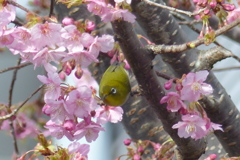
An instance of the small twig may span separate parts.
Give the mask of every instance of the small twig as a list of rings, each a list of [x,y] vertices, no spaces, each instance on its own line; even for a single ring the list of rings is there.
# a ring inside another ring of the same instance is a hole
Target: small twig
[[[185,51],[189,49],[197,47],[201,45],[202,44],[204,44],[205,39],[204,37],[193,41],[178,45],[147,45],[146,48],[147,49],[154,52],[154,54],[171,53],[177,53]],[[238,19],[231,23],[215,31],[215,37],[216,37],[225,33],[226,32],[239,24],[240,24],[240,18],[238,18]]]
[[[13,73],[12,81],[10,87],[9,94],[8,107],[10,108],[12,104],[12,95],[14,86],[16,79],[17,73],[19,68],[18,67],[16,67]],[[17,64],[17,66],[21,63],[21,58],[19,58]]]
[[[23,10],[28,13],[31,13],[36,14],[32,12],[23,6],[17,3],[12,0],[7,0],[7,4],[8,3]]]
[[[178,24],[181,24],[186,25],[194,31],[199,34],[200,34],[201,31],[197,28],[193,26],[195,25],[193,24],[200,23],[202,22],[202,20],[199,20],[187,21],[187,19],[181,15],[175,12],[171,12],[174,16],[184,22],[178,22]],[[212,42],[218,46],[223,46],[220,44],[215,40],[216,41]]]
[[[155,71],[156,75],[159,77],[161,77],[167,80],[173,79],[173,83],[176,83],[177,78],[174,78],[170,76],[165,74],[158,71]]]
[[[164,5],[163,5],[159,3],[155,3],[148,0],[143,0],[144,2],[150,4],[148,5],[153,5],[159,7],[170,10],[170,11],[177,12],[183,14],[190,16],[189,17],[197,15],[205,10],[207,7],[200,9],[196,12],[195,13],[191,12],[178,9]]]
[[[235,69],[240,69],[240,66],[236,66],[234,67],[228,67],[215,69],[213,69],[211,70],[215,72],[222,71],[223,71]]]
[[[23,67],[33,64],[29,62],[30,63],[27,63],[20,65],[12,67],[11,67],[4,69],[0,70],[0,74],[11,70],[23,68]]]
[[[54,5],[54,0],[51,0],[50,9],[49,15],[50,19],[53,13]]]
[[[10,114],[3,116],[0,117],[0,120],[5,120],[10,118],[15,115],[16,115],[17,112],[27,103],[29,99],[33,97],[36,93],[44,87],[44,85],[42,85],[32,93],[21,105],[10,113]]]
[[[202,23],[202,20],[197,20],[187,21],[185,18],[185,21],[179,22],[178,23],[178,24],[183,25],[189,25],[187,26],[191,25],[191,26],[198,23]]]
[[[235,59],[239,62],[240,62],[240,58],[237,56],[233,54],[232,57]]]
[[[14,85],[15,83],[18,70],[18,68],[16,68],[13,73],[13,75],[9,91],[8,109],[8,113],[11,113],[12,99]],[[19,153],[19,150],[18,149],[16,137],[14,128],[13,121],[14,120],[10,119],[9,124],[11,128],[10,133],[11,133],[13,137],[13,141],[15,152],[18,156]],[[21,62],[21,58],[19,58],[17,64],[18,66]]]

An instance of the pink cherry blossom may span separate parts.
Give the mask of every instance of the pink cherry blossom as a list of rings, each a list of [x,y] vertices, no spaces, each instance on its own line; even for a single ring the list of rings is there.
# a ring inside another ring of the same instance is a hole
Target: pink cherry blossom
[[[3,5],[1,4],[4,2],[1,2],[0,7],[0,20],[1,18],[0,25],[0,31],[1,33],[2,28],[9,24],[11,21],[15,20],[16,14],[16,7],[7,3]],[[15,1],[17,0],[13,0]]]
[[[203,95],[207,95],[212,93],[213,91],[213,90],[212,86],[206,83],[203,83],[206,79],[209,73],[207,70],[203,70],[205,71],[201,71],[194,73],[188,73],[184,79],[182,81],[182,85],[183,87],[181,91],[181,99],[183,100],[187,100],[190,102],[198,101],[201,97]]]
[[[47,46],[55,48],[55,45],[60,44],[58,43],[62,42],[61,32],[65,32],[64,31],[61,25],[62,24],[51,23],[45,22],[47,23],[42,24],[38,23],[31,28],[31,35],[32,35],[31,39],[34,43],[34,44],[37,48],[41,48]]]
[[[14,30],[12,29],[8,29],[0,31],[0,47],[3,47],[11,45],[14,41],[14,38],[12,34]]]
[[[97,103],[95,99],[92,96],[92,90],[86,86],[81,86],[74,90],[69,93],[69,98],[66,102],[67,106],[67,109],[68,113],[76,116],[80,118],[88,117],[90,113],[90,111],[96,108],[97,107]]]
[[[47,85],[46,89],[46,93],[45,93],[44,97],[45,101],[46,99],[50,99],[54,100],[58,99],[61,93],[61,88],[60,83],[61,85],[61,79],[59,77],[58,73],[54,72],[55,73],[48,73],[48,77],[41,75],[39,75],[37,76],[39,80],[43,83]]]
[[[85,136],[86,139],[89,143],[96,140],[98,136],[98,134],[100,131],[104,131],[104,128],[103,128],[98,124],[92,121],[91,120],[89,116],[88,118],[84,118],[84,121],[80,122],[76,127],[77,127],[77,131],[74,133],[75,139],[80,139]]]
[[[64,128],[63,124],[57,124],[51,120],[49,120],[44,127],[48,129],[51,135],[52,136],[58,138],[56,139],[60,139],[64,136],[65,136],[71,141],[73,141],[74,140],[73,133],[68,131]]]
[[[25,138],[30,136],[35,138],[37,136],[38,132],[38,128],[36,122],[29,118],[24,114],[22,113],[18,113],[16,116],[15,120],[13,122],[14,130],[15,130],[14,132],[17,138],[21,138],[19,139]],[[4,120],[0,126],[0,130],[10,130],[9,120]]]
[[[122,119],[123,111],[121,107],[115,107],[107,106],[103,106],[99,108],[96,111],[97,123],[105,124],[105,123],[109,121],[109,122],[116,123],[120,122]]]
[[[69,143],[68,150],[70,154],[77,153],[79,153],[83,156],[87,157],[87,153],[88,154],[90,149],[90,145],[86,144],[82,144],[82,145],[78,142],[74,142],[70,144]]]
[[[24,50],[30,51],[35,49],[33,45],[32,46],[31,35],[30,30],[24,27],[16,27],[18,28],[13,28],[13,32],[11,34],[14,38],[14,40],[12,44],[7,47],[14,53],[12,54],[18,54],[20,52],[26,51]]]
[[[73,116],[69,114],[68,113],[66,110],[66,105],[64,100],[60,100],[56,101],[51,99],[49,99],[45,102],[47,103],[43,108],[43,113],[47,114],[45,115],[50,115],[52,121],[56,123],[57,124],[61,124],[63,123],[65,119],[73,118]]]
[[[235,9],[231,12],[228,12],[227,21],[229,23],[233,22],[234,21],[238,18],[240,17],[240,7]]]
[[[90,47],[94,47],[95,46],[96,48],[96,45],[100,47],[99,48],[100,51],[105,53],[112,50],[114,46],[114,40],[113,36],[109,35],[105,35],[106,34],[102,35],[103,36],[97,38],[97,42]]]
[[[177,112],[180,108],[186,108],[186,106],[181,99],[179,94],[175,92],[168,92],[167,95],[162,98],[160,102],[161,104],[165,103],[169,104],[167,105],[167,109],[173,112]]]
[[[83,67],[87,67],[93,62],[98,62],[97,56],[99,55],[96,56],[92,54],[88,51],[76,50],[71,51],[73,52],[68,53],[68,54],[63,60],[63,62],[67,62],[66,61],[74,59],[76,63],[77,64],[81,65]]]
[[[136,18],[133,14],[126,9],[114,9],[109,12],[101,16],[102,21],[104,22],[108,22],[118,20],[122,20],[127,21],[131,23],[134,23]]]
[[[183,121],[179,122],[171,127],[174,129],[178,129],[178,134],[180,138],[186,138],[190,137],[196,140],[201,138],[205,136],[206,136],[207,132],[206,126],[207,122],[203,119],[197,115],[186,115],[182,116],[182,118]]]
[[[65,32],[63,32],[62,31],[61,36],[64,40],[64,46],[71,52],[73,50],[83,51],[84,48],[82,43],[81,40],[82,34],[78,31],[76,26],[74,25],[69,25],[64,27]]]
[[[108,5],[103,1],[99,0],[87,0],[85,1],[89,2],[87,6],[88,10],[96,15],[102,15],[109,12],[111,7],[110,6],[106,6]]]
[[[51,62],[59,63],[58,60],[59,60],[66,56],[65,48],[64,47],[60,47],[55,49],[50,49],[46,47],[43,48],[33,57],[32,62],[35,66],[35,67],[37,66],[44,65]]]
[[[208,132],[213,132],[215,130],[221,130],[223,133],[222,125],[220,124],[218,124],[211,122],[209,118],[205,118],[206,122],[207,122],[206,127]]]

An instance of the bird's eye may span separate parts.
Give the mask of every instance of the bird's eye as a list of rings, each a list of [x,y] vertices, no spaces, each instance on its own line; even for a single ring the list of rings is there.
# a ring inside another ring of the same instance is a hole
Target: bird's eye
[[[112,94],[116,94],[117,90],[115,88],[111,88],[111,92]]]

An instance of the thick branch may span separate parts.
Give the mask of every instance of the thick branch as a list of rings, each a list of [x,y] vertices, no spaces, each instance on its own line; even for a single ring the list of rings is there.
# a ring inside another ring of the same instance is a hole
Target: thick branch
[[[218,138],[221,143],[230,156],[239,156],[240,144],[240,136],[239,132],[240,128],[240,123],[238,119],[240,114],[236,107],[231,100],[228,95],[212,73],[211,72],[207,81],[213,86],[214,90],[213,97],[214,95],[215,100],[213,101],[210,99],[204,99],[203,102],[205,104],[206,110],[210,119],[216,123],[222,124],[225,132],[216,132],[215,134]],[[155,44],[174,44],[175,41],[177,44],[186,42],[186,37],[182,34],[180,29],[175,21],[171,16],[168,11],[148,5],[138,0],[134,0],[132,7],[136,14],[141,25],[146,31]],[[194,69],[195,64],[198,57],[195,50],[188,50],[188,53],[168,54],[163,54],[164,60],[169,63],[169,64],[175,72],[175,77],[178,77],[185,73],[187,73]],[[218,34],[223,33],[234,26],[239,22],[239,18],[238,20],[229,25],[225,26],[230,28],[225,28],[219,29],[216,33]],[[219,103],[210,103],[212,102],[217,102]],[[213,141],[209,142],[212,143]]]
[[[114,31],[117,35],[117,39],[123,51],[125,56],[129,63],[137,80],[143,91],[143,94],[152,108],[156,111],[156,113],[161,120],[163,124],[165,130],[174,140],[178,146],[181,154],[186,159],[198,159],[204,151],[206,146],[204,140],[200,140],[196,141],[191,139],[181,139],[177,134],[177,130],[172,130],[172,125],[176,123],[180,117],[173,113],[169,113],[166,109],[167,108],[160,105],[159,100],[165,95],[164,91],[159,82],[156,75],[154,70],[152,68],[152,58],[149,54],[148,51],[141,47],[141,43],[139,42],[138,38],[133,30],[132,25],[127,22],[120,21],[122,22],[116,22],[112,23]]]

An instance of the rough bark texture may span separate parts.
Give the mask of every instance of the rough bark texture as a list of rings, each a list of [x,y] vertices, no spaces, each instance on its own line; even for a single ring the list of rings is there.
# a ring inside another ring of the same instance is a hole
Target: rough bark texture
[[[207,82],[213,86],[214,90],[213,96],[218,103],[208,105],[211,100],[205,99],[202,101],[207,105],[205,105],[208,115],[213,122],[218,123],[223,125],[225,132],[221,132],[217,131],[215,134],[228,154],[231,156],[239,156],[240,152],[240,136],[239,132],[240,126],[239,116],[239,112],[224,89],[212,73],[209,74]],[[175,21],[169,13],[169,12],[163,9],[151,6],[142,2],[138,0],[135,0],[132,6],[134,11],[138,18],[138,21],[147,34],[152,40],[155,44],[174,44],[183,43],[187,41],[185,37]],[[192,70],[198,57],[198,53],[194,50],[190,50],[186,53],[172,54],[171,53],[162,55],[164,61],[168,63],[175,72],[175,76],[177,77]],[[165,30],[165,35],[161,39],[162,35],[159,31],[164,32]],[[166,37],[172,37],[167,39]]]
[[[131,25],[126,22],[114,22],[113,26],[116,33],[116,37],[120,42],[121,47],[129,62],[133,70],[134,76],[131,77],[132,88],[139,84],[143,92],[143,96],[132,96],[123,107],[125,112],[123,120],[124,125],[129,135],[134,139],[147,139],[161,143],[165,141],[169,135],[175,140],[179,148],[180,154],[186,159],[197,159],[204,152],[206,144],[204,140],[195,141],[190,139],[181,139],[177,137],[176,130],[171,130],[171,126],[179,120],[179,116],[175,114],[167,112],[164,105],[159,105],[159,100],[165,94],[162,86],[164,80],[156,76],[154,70],[166,73],[175,77],[180,77],[183,73],[187,73],[194,69],[196,61],[198,57],[197,50],[192,49],[185,53],[173,54],[170,53],[161,57],[160,56],[154,57],[144,49],[138,41]],[[210,118],[213,122],[222,124],[225,132],[215,132],[215,135],[218,137],[219,141],[212,135],[209,136],[207,142],[208,144],[206,154],[214,153],[219,155],[219,151],[223,154],[221,147],[219,140],[229,155],[239,155],[240,144],[239,124],[239,112],[234,105],[223,88],[211,73],[207,81],[214,87],[214,99],[206,97],[202,102],[206,109]],[[133,0],[132,6],[134,13],[137,17],[137,21],[143,29],[141,30],[137,24],[135,29],[142,34],[146,33],[148,37],[156,44],[180,44],[186,42],[187,40],[182,31],[168,11],[148,5],[138,0]],[[71,17],[76,19],[89,17],[89,13],[83,8],[67,9],[62,6],[57,9],[60,19],[72,12]],[[92,67],[92,72],[99,81],[102,74],[109,65],[109,59],[103,56],[101,63]],[[112,33],[111,29],[100,30],[100,33]],[[91,17],[95,22],[99,22],[98,17]],[[168,132],[167,134],[164,130]]]

